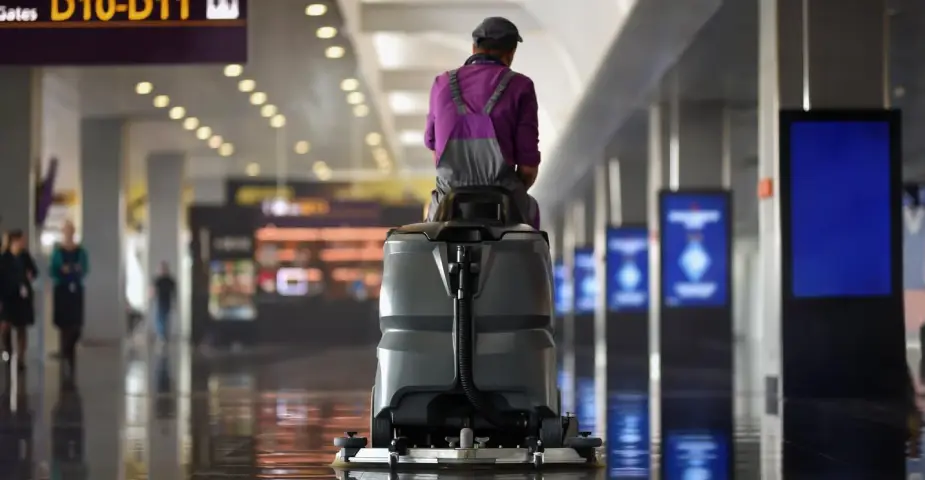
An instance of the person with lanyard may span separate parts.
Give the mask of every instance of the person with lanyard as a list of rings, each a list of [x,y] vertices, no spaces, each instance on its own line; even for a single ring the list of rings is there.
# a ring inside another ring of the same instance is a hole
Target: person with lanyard
[[[523,41],[516,26],[504,17],[489,17],[472,32],[473,54],[461,67],[438,76],[431,90],[424,145],[433,151],[437,169],[437,178],[426,220],[432,222],[441,199],[454,188],[477,186],[496,186],[508,190],[521,218],[535,228],[539,228],[539,209],[537,203],[527,192],[536,180],[540,160],[538,122],[538,104],[533,80],[510,69],[518,44]]]
[[[3,312],[3,321],[1,329],[5,337],[13,329],[16,334],[16,354],[18,361],[18,368],[24,371],[27,342],[27,328],[34,324],[35,316],[33,283],[37,277],[38,271],[35,263],[27,248],[27,239],[25,233],[21,230],[13,230],[8,233],[8,250],[3,254],[0,269],[3,273],[4,279],[4,285],[2,298]]]
[[[63,240],[54,247],[51,257],[50,270],[54,285],[53,296],[53,322],[59,330],[60,354],[69,372],[73,373],[76,366],[76,347],[81,335],[84,322],[84,293],[83,282],[89,271],[88,255],[85,250],[75,239],[75,228],[72,222],[67,221],[62,230]]]

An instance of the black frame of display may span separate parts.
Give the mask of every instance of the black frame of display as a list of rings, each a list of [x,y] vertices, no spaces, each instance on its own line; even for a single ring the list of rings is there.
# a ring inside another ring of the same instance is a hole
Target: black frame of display
[[[815,472],[819,478],[871,475],[886,478],[905,474],[905,444],[909,436],[905,428],[912,393],[905,352],[902,223],[902,148],[900,111],[879,109],[846,110],[783,110],[779,112],[781,257],[781,378],[770,374],[765,380],[766,385],[781,385],[782,412],[776,412],[777,398],[770,399],[767,414],[782,414],[783,476]],[[887,122],[890,126],[891,226],[892,293],[878,297],[798,298],[793,294],[791,191],[791,125],[806,121]],[[863,418],[865,410],[868,415],[876,413],[880,420]],[[885,325],[883,319],[894,319],[895,325]]]
[[[732,193],[726,189],[683,189],[661,190],[658,195],[659,231],[659,293],[658,297],[660,317],[659,331],[661,379],[660,396],[660,438],[667,439],[671,434],[700,432],[724,437],[727,447],[728,472],[734,472],[735,450],[732,446],[735,440],[734,403],[734,355],[733,310],[734,292],[732,280],[734,241],[733,219],[734,215]],[[716,307],[694,306],[668,306],[665,301],[665,229],[662,225],[664,199],[677,195],[711,195],[724,197],[727,207],[724,223],[728,247],[725,272],[728,297],[726,305]],[[661,471],[666,471],[667,455],[660,455]]]
[[[627,223],[619,226],[608,226],[607,236],[609,240],[611,231],[624,229],[631,230],[641,230],[646,232],[647,280],[645,287],[648,296],[645,311],[619,311],[609,309],[609,299],[605,302],[606,314],[607,373],[607,388],[609,392],[639,392],[644,393],[648,391],[650,372],[649,320],[651,309],[651,302],[656,301],[651,294],[652,264],[648,261],[651,250],[651,231],[646,223]],[[610,251],[608,246],[605,250],[605,276],[603,284],[606,296],[611,290],[610,285],[613,280],[607,273]]]

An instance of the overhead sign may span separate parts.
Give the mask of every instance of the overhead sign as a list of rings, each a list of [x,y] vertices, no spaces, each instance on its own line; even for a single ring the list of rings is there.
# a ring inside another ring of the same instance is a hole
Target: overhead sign
[[[0,8],[0,43],[7,46],[18,45],[24,48],[4,48],[0,53],[0,64],[15,65],[71,65],[203,63],[244,63],[247,59],[247,0],[7,0]]]
[[[897,207],[892,187],[892,134],[890,121],[835,120],[815,120],[795,121],[780,128],[789,128],[789,176],[786,180],[789,193],[789,208],[781,214],[790,218],[791,258],[783,261],[791,261],[792,295],[797,298],[824,298],[892,295],[893,289],[892,247],[893,215]],[[921,199],[920,195],[910,196],[907,190],[904,202],[913,204]],[[838,193],[822,185],[835,185]]]
[[[574,292],[574,312],[578,315],[588,315],[593,314],[595,310],[598,287],[598,282],[593,248],[579,248],[575,250],[574,257],[573,288]]]
[[[606,272],[607,306],[608,310],[616,312],[643,312],[648,310],[649,298],[649,283],[648,232],[645,227],[622,227],[609,229],[607,235]]]
[[[730,257],[729,196],[726,192],[682,192],[664,192],[660,198],[660,218],[662,247],[662,294],[666,307],[719,307],[729,305],[729,261]]]
[[[572,289],[567,270],[562,262],[559,261],[554,264],[554,295],[556,316],[566,315],[572,311]]]

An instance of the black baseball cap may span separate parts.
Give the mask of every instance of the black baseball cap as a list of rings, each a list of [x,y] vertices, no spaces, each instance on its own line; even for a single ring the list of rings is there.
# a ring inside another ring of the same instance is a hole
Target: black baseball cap
[[[517,43],[524,42],[515,24],[508,19],[501,17],[490,17],[485,19],[473,30],[472,34],[473,42],[476,46],[488,48],[511,48],[515,47]]]

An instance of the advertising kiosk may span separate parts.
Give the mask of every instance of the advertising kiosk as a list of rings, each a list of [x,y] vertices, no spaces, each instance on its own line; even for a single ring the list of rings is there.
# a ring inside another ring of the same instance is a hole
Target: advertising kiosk
[[[660,293],[661,437],[664,448],[660,463],[666,480],[681,480],[689,478],[731,478],[734,462],[732,447],[734,428],[734,352],[731,275],[732,243],[732,210],[730,192],[723,190],[680,190],[660,192],[659,199],[661,288]]]

